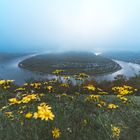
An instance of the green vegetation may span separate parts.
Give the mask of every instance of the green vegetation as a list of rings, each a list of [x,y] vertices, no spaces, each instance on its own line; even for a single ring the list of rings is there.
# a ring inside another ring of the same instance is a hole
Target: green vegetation
[[[34,81],[26,83],[21,86],[16,85],[13,81],[9,80],[0,80],[0,139],[9,140],[17,139],[18,140],[51,140],[55,139],[66,140],[139,140],[140,136],[140,97],[135,95],[137,95],[140,93],[140,89],[136,89],[136,82],[134,83],[135,87],[132,86],[132,78],[130,81],[125,79],[125,77],[121,76],[116,77],[115,81],[109,82],[103,81],[102,83],[98,83],[94,81],[88,81],[88,75],[81,73],[75,76],[77,84],[73,85],[71,81],[69,76],[64,76],[65,82],[64,84],[60,78],[63,74],[63,70],[57,70],[53,73],[57,75],[57,79],[42,81]],[[138,81],[138,77],[134,80]]]
[[[94,55],[93,53],[85,52],[69,52],[65,53],[59,53],[40,55],[36,56],[25,60],[20,63],[19,66],[26,69],[33,71],[36,71],[46,73],[51,73],[56,69],[63,69],[67,71],[68,72],[64,74],[70,74],[70,75],[81,72],[84,72],[90,75],[101,74],[106,73],[110,73],[121,69],[121,67],[115,62],[109,59],[99,56]]]

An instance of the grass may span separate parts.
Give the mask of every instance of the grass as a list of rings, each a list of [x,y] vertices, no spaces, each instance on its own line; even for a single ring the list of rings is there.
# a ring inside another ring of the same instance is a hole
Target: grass
[[[130,92],[136,90],[132,87],[127,89],[128,93],[127,95],[122,95],[127,99],[126,103],[115,95],[120,95],[125,92],[117,93],[112,90],[113,95],[111,95],[94,86],[94,84],[84,83],[73,86],[67,79],[67,84],[62,84],[60,80],[54,80],[45,82],[43,81],[39,82],[27,83],[20,87],[16,85],[12,82],[2,82],[0,90],[0,109],[1,107],[0,116],[0,140],[11,140],[15,139],[20,140],[51,140],[55,139],[66,140],[140,140],[140,96],[135,96]],[[30,111],[33,115],[36,111],[41,102],[44,102],[51,107],[51,111],[55,117],[51,120],[46,121],[39,118],[36,119],[32,116],[27,119],[26,114]],[[21,102],[11,104],[9,99],[16,97],[17,101],[22,101],[24,97],[26,97],[29,95],[34,95],[36,96],[25,103]],[[60,131],[58,138],[52,136],[52,131],[54,128],[58,128]],[[13,115],[6,115],[7,112],[11,112]],[[114,107],[109,108],[110,103],[114,105]]]

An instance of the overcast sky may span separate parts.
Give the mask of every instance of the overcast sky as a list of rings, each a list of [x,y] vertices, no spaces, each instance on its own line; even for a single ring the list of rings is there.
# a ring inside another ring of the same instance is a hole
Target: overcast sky
[[[53,50],[89,50],[98,52],[102,51],[115,50],[140,50],[140,0],[0,0],[0,51],[33,51],[46,50],[44,51]]]

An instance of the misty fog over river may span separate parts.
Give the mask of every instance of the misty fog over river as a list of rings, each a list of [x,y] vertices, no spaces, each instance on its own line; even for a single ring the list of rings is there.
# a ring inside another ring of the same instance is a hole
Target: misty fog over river
[[[20,62],[25,59],[36,55],[34,54],[32,55],[25,56],[23,57],[19,57],[15,59],[12,59],[8,61],[2,62],[0,62],[0,79],[9,79],[16,80],[14,81],[18,84],[22,84],[27,80],[31,78],[38,80],[41,79],[46,79],[46,78],[50,79],[55,77],[55,76],[48,74],[44,74],[37,72],[32,72],[18,67],[19,62]],[[135,74],[140,74],[140,65],[132,63],[124,62],[125,61],[112,60],[119,64],[122,68],[122,69],[116,72],[108,74],[100,75],[94,77],[95,79],[99,81],[102,80],[113,80],[115,76],[119,75],[117,74],[122,74],[126,76],[127,77],[131,77],[137,75]]]

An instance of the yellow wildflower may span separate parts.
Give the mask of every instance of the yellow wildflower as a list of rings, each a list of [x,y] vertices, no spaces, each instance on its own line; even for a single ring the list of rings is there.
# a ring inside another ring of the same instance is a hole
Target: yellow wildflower
[[[71,79],[69,78],[71,77],[67,76],[62,77],[66,80]]]
[[[29,119],[30,118],[34,115],[30,112],[29,112],[24,116]]]
[[[124,85],[125,86],[117,87],[113,87],[112,90],[118,94],[122,96],[123,96],[133,93],[135,90],[133,87]]]
[[[83,80],[84,78],[88,78],[90,76],[84,73],[80,73],[76,75],[75,76],[77,80]]]
[[[21,102],[22,101],[18,101],[16,98],[12,98],[8,100],[10,101],[9,102],[12,104],[20,104]]]
[[[25,88],[19,87],[21,88],[17,88],[15,91],[15,92],[20,91],[25,91]]]
[[[70,86],[67,84],[62,84],[59,86],[67,88]]]
[[[40,89],[41,85],[41,83],[37,82],[35,83],[33,83],[30,85],[36,89]]]
[[[119,95],[116,96],[124,103],[126,103],[128,100],[126,97]]]
[[[35,94],[31,94],[29,95],[28,95],[24,97],[23,98],[21,101],[23,103],[27,103],[31,101],[32,100],[33,100],[37,99],[37,95]]]
[[[5,112],[5,116],[9,118],[13,118],[14,116],[12,112]]]
[[[27,103],[31,101],[31,99],[26,96],[27,97],[23,97],[22,102],[23,103]]]
[[[51,86],[47,86],[47,90],[52,91],[53,89],[53,87]]]
[[[120,129],[119,127],[111,125],[111,128],[113,137],[119,137],[120,135],[121,130]]]
[[[13,80],[0,80],[0,85],[13,83],[15,81]]]
[[[101,100],[99,104],[96,105],[99,107],[101,107],[106,106],[106,102],[102,101]]]
[[[96,90],[95,86],[94,86],[90,84],[86,86],[83,87],[86,89],[90,91],[95,91]]]
[[[111,109],[115,109],[118,108],[118,105],[113,104],[109,104],[107,108]]]
[[[58,75],[62,74],[64,71],[65,70],[55,70],[53,73],[53,74]]]
[[[100,95],[88,95],[90,96],[86,97],[85,101],[94,101],[98,102],[100,97]]]
[[[53,120],[54,119],[54,115],[51,110],[51,107],[47,105],[45,104],[47,103],[42,102],[44,103],[42,103],[37,107],[38,109],[38,111],[34,113],[34,116],[32,116],[36,119],[38,119],[39,117],[39,119],[48,121],[49,120]]]
[[[42,93],[38,95],[41,96],[41,97],[46,95],[43,93]]]
[[[52,134],[54,138],[59,138],[61,134],[60,129],[59,128],[55,128],[52,130]]]
[[[66,95],[68,94],[64,93],[60,96],[68,96]]]

